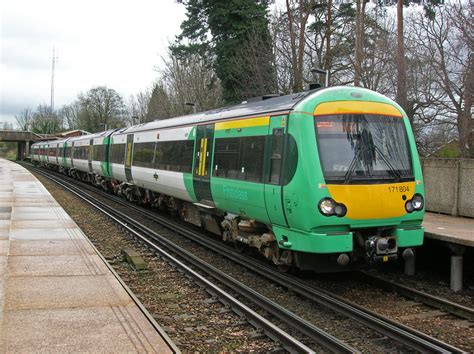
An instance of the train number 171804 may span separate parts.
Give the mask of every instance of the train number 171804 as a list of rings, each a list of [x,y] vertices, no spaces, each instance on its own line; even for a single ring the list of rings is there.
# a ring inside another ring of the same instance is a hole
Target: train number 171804
[[[400,186],[389,186],[388,188],[389,192],[394,193],[392,192],[397,192],[402,193],[409,192],[409,186],[402,185]]]

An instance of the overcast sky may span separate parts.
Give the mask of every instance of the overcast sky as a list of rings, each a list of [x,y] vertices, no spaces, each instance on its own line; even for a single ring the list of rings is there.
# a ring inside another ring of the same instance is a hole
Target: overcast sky
[[[155,68],[161,65],[161,57],[166,55],[168,43],[180,33],[180,24],[185,18],[185,8],[174,0],[139,0],[135,1],[113,0],[2,0],[0,6],[1,15],[0,66],[0,93],[1,97],[0,118],[0,129],[3,122],[15,123],[14,115],[26,108],[36,109],[39,104],[50,104],[52,54],[54,46],[58,53],[55,74],[55,109],[73,102],[79,93],[84,92],[95,86],[102,85],[115,89],[127,101],[131,94],[135,94],[150,87],[158,75]]]

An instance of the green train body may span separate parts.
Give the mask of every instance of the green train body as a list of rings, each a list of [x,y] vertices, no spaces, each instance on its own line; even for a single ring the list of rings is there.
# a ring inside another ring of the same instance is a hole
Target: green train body
[[[218,110],[70,139],[63,142],[63,149],[55,151],[59,169],[142,203],[167,208],[178,213],[184,220],[203,227],[238,245],[254,247],[279,266],[320,271],[346,270],[357,266],[394,260],[404,251],[423,244],[424,191],[421,168],[411,127],[405,113],[396,103],[384,96],[369,90],[353,87],[332,87]],[[33,153],[32,160],[44,162],[44,157]]]

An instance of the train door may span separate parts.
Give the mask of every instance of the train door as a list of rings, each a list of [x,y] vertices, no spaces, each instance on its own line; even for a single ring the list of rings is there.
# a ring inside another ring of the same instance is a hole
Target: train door
[[[93,171],[92,167],[93,151],[93,139],[90,139],[89,146],[89,151],[88,162],[89,172],[92,173]]]
[[[60,144],[56,144],[56,165],[59,165],[59,156],[60,148]]]
[[[272,223],[283,226],[288,227],[288,223],[286,217],[283,204],[283,193],[282,178],[283,158],[285,139],[284,140],[287,115],[278,117],[271,117],[269,128],[270,142],[266,156],[267,162],[266,160],[267,171],[265,179],[265,201],[269,217]]]
[[[70,162],[71,160],[71,168],[74,168],[74,153],[75,148],[74,147],[75,145],[74,140],[71,145]]]
[[[129,134],[128,136],[127,134],[127,140],[125,154],[125,175],[128,182],[132,182],[133,181],[131,169],[132,165],[133,144],[134,135],[133,134]]]
[[[211,190],[210,180],[213,144],[214,125],[215,124],[196,126],[195,155],[193,178],[193,185],[195,194],[198,202],[210,206],[214,206]]]

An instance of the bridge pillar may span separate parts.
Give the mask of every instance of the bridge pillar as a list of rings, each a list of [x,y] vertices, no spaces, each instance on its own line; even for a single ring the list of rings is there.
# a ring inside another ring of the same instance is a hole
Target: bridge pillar
[[[27,148],[28,142],[18,142],[17,149],[17,160],[21,160],[25,159],[27,155],[26,150],[27,152]]]

